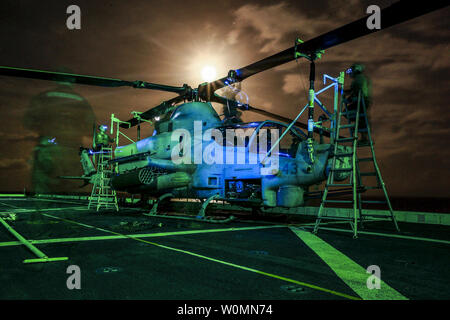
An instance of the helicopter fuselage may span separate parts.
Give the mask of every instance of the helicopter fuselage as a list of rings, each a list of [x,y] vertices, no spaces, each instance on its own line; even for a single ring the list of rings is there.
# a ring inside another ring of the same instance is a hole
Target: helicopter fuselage
[[[181,105],[175,110],[169,120],[159,125],[161,132],[132,144],[115,148],[116,173],[112,178],[112,184],[115,189],[132,193],[142,193],[154,196],[170,193],[175,197],[188,197],[205,199],[216,195],[220,198],[241,203],[245,205],[260,205],[268,207],[295,207],[304,205],[303,195],[308,186],[325,181],[329,170],[330,144],[314,144],[314,162],[311,163],[304,136],[300,130],[295,128],[290,131],[270,154],[267,152],[277,143],[282,131],[287,129],[287,124],[275,121],[266,121],[224,126],[222,122],[210,103],[193,102]],[[287,144],[281,142],[287,139]]]

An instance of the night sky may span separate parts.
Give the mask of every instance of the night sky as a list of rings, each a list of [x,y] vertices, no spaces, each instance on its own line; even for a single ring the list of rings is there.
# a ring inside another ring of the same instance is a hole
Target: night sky
[[[312,1],[151,1],[147,0],[111,1],[48,0],[42,1],[1,0],[0,5],[0,65],[54,71],[66,68],[74,73],[130,80],[140,80],[177,86],[186,83],[194,87],[202,82],[201,67],[212,64],[217,70],[217,79],[225,76],[229,70],[239,68],[292,46],[296,37],[307,40],[364,16],[367,5],[376,4],[383,8],[395,1],[318,0]],[[450,113],[448,109],[450,60],[448,51],[450,11],[448,7],[377,33],[328,49],[316,65],[317,77],[316,88],[322,88],[322,73],[337,76],[355,62],[363,63],[372,82],[373,96],[371,115],[377,158],[390,195],[406,197],[450,197],[449,179],[450,155]],[[24,127],[22,118],[32,98],[42,92],[57,87],[53,82],[0,76],[0,191],[22,191],[24,187],[30,189],[30,160],[38,134]],[[253,106],[293,118],[307,102],[308,64],[304,59],[259,74],[244,81],[242,88],[248,95]],[[89,101],[98,122],[108,124],[111,112],[124,121],[129,119],[131,110],[143,111],[175,95],[169,93],[129,88],[106,88],[78,85],[73,89]],[[66,26],[66,7],[76,3],[81,9],[81,30],[68,30]],[[244,121],[263,120],[262,116],[248,112],[243,115]],[[79,175],[82,169],[70,167],[68,174]],[[147,127],[142,134],[147,135],[153,130]],[[131,129],[129,136],[135,136],[135,130]]]

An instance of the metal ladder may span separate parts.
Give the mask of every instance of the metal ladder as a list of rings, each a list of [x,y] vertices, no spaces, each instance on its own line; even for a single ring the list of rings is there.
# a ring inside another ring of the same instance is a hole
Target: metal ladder
[[[119,210],[118,208],[116,192],[111,186],[110,182],[113,171],[112,165],[108,163],[112,158],[112,147],[102,147],[98,159],[97,168],[97,172],[94,183],[88,207],[89,210],[92,206],[96,206],[96,211],[103,207],[106,209],[114,208],[117,212]]]
[[[343,113],[342,108],[345,101],[341,100],[337,117],[336,131],[334,145],[334,151],[332,157],[332,164],[322,197],[317,218],[314,227],[313,233],[317,233],[322,220],[338,220],[349,221],[353,231],[353,237],[357,239],[358,233],[358,221],[363,228],[363,221],[378,221],[386,219],[391,220],[394,224],[396,230],[400,232],[380,170],[377,164],[370,127],[367,117],[367,113],[365,103],[361,93],[359,91],[357,105],[357,110],[347,110]],[[327,203],[353,204],[353,216],[345,217],[324,215],[324,208]],[[389,215],[363,214],[362,207],[363,204],[386,204],[389,210]],[[371,189],[382,189],[385,199],[385,201],[363,200],[360,193]],[[337,158],[351,157],[351,168],[336,168]],[[335,172],[350,172],[347,182],[341,183],[335,183]],[[352,193],[352,200],[336,200],[328,199],[330,190],[334,194],[340,195]],[[358,158],[357,149],[362,147],[370,147],[371,156],[366,158]],[[374,172],[360,172],[360,162],[373,162]],[[363,185],[362,180],[366,176],[374,176],[377,180],[377,185],[368,187]],[[369,143],[364,145],[358,143],[358,132],[367,132]],[[339,143],[348,143],[352,142],[352,152],[339,152]],[[342,116],[348,117],[356,115],[355,121],[341,126],[341,120]],[[340,129],[350,129],[351,136],[348,138],[340,138]],[[364,116],[366,123],[366,129],[359,129],[359,122],[360,116]],[[376,220],[371,218],[381,218]]]

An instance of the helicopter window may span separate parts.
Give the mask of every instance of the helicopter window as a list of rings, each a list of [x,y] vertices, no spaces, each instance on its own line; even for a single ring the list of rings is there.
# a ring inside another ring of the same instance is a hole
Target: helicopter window
[[[208,185],[217,185],[217,177],[208,177]]]
[[[222,133],[223,137],[223,146],[234,147],[248,147],[250,139],[250,138],[253,134],[255,130],[255,128],[235,128],[229,127],[231,128],[219,128]]]
[[[280,156],[295,157],[298,146],[300,142],[299,137],[294,134],[291,129],[284,136],[280,141],[278,145],[278,151]],[[266,129],[267,135],[267,151],[271,150],[272,144],[272,130],[278,130],[278,138],[282,136],[282,135],[287,129],[287,127],[272,123],[266,123],[262,128]],[[274,136],[273,140],[274,144],[277,140]],[[262,142],[263,141],[259,141],[258,144]],[[261,148],[258,146],[258,150]]]
[[[295,157],[297,152],[298,146],[300,142],[299,138],[293,134],[291,130],[289,130],[289,131],[283,138],[280,142],[280,152],[286,153],[287,154],[291,157]],[[283,128],[283,133],[285,132],[284,131],[288,128]]]
[[[182,142],[184,137],[182,134],[179,138],[180,149],[179,156],[182,157],[183,157],[184,151]]]

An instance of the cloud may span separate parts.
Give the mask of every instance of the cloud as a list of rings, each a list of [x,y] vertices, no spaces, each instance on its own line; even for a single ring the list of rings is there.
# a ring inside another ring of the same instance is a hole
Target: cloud
[[[245,5],[236,10],[233,14],[235,18],[232,29],[227,36],[227,40],[229,44],[236,44],[246,29],[250,28],[256,31],[257,39],[261,44],[258,51],[265,53],[280,50],[285,35],[294,32],[305,37],[317,34],[319,30],[324,30],[331,27],[334,24],[328,19],[318,19],[310,18],[305,14],[292,9],[284,2],[274,5],[264,6],[249,4]]]
[[[161,2],[156,6],[150,1],[102,6],[89,1],[84,5],[90,14],[85,16],[83,30],[75,34],[64,29],[64,23],[60,24],[60,9],[50,4],[44,18],[29,19],[16,4],[8,10],[10,19],[1,24],[0,33],[11,45],[1,49],[5,65],[52,70],[58,65],[66,65],[78,73],[130,80],[138,79],[174,85],[185,83],[194,85],[201,81],[195,62],[204,63],[210,56],[218,60],[218,74],[225,75],[230,68],[241,67],[291,46],[297,36],[307,40],[364,16],[368,0],[301,1],[285,0],[281,2],[198,2],[182,7],[169,3]],[[422,195],[420,190],[440,193],[449,182],[428,178],[448,174],[448,148],[444,147],[449,138],[448,88],[450,63],[448,56],[448,8],[330,49],[316,62],[317,77],[316,88],[320,90],[322,72],[336,76],[353,62],[360,61],[365,63],[373,84],[374,103],[371,111],[378,158],[390,190],[396,190],[398,194]],[[0,91],[1,153],[13,158],[0,160],[1,173],[8,177],[10,167],[24,167],[25,161],[18,158],[30,153],[33,135],[21,130],[21,115],[33,96],[55,85],[51,82],[3,77]],[[245,80],[243,87],[250,97],[250,105],[293,118],[308,99],[303,94],[302,76],[308,89],[308,62],[301,58],[297,63],[291,62]],[[122,120],[129,119],[131,110],[142,111],[174,95],[168,93],[121,88],[109,89],[77,85],[77,90],[90,101],[100,122],[107,122],[112,111]],[[267,119],[263,116],[249,112],[243,115],[249,121]],[[21,187],[25,178],[18,175],[7,183]],[[378,1],[388,5],[396,0]],[[30,52],[25,56],[16,52]]]
[[[305,92],[305,95],[309,88],[309,81],[307,75],[303,73],[304,74],[296,74],[290,73],[283,76],[283,83],[282,90],[287,94],[293,94],[291,95],[302,93],[300,92]]]
[[[285,93],[290,94],[295,94],[299,92],[300,90],[301,76],[296,74],[288,74],[284,76],[283,81],[283,86],[282,88]]]
[[[33,132],[21,133],[12,133],[0,132],[0,140],[5,141],[11,142],[30,141],[36,141],[38,137],[38,134]]]
[[[16,170],[27,169],[30,167],[28,163],[25,159],[18,158],[14,158],[12,159],[0,159],[0,169]]]

